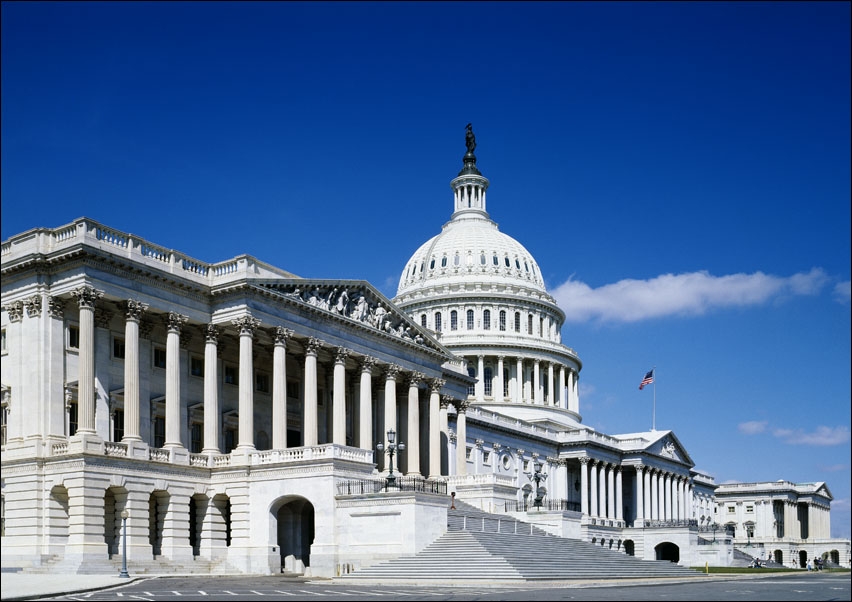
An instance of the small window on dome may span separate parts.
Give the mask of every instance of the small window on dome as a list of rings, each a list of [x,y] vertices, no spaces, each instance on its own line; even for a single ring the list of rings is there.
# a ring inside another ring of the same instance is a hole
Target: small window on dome
[[[499,260],[497,254],[493,255],[493,264],[494,266],[498,266],[499,264]]]
[[[505,266],[507,267],[511,267],[510,260],[509,256],[505,257]]]
[[[483,311],[483,329],[486,330],[490,330],[491,322],[491,314],[490,310],[487,309]]]
[[[528,272],[529,272],[529,267],[526,261],[524,263],[525,270]]]
[[[482,253],[480,258],[480,262],[482,266],[486,265],[486,257],[484,253]]]
[[[422,314],[421,317],[421,326],[424,328],[428,327],[427,326],[427,318],[426,314]]]
[[[454,331],[458,329],[458,315],[456,310],[452,310],[450,316],[450,328]]]
[[[468,253],[466,260],[466,265],[471,266],[474,264],[474,260],[472,254]]]
[[[455,266],[459,266],[460,264],[460,256],[457,254],[455,254],[454,259],[454,264]]]
[[[518,259],[516,258],[515,262],[517,269],[521,270],[520,269],[520,263]]]
[[[435,266],[435,258],[433,257],[430,262],[430,270],[433,270]]]
[[[445,256],[443,256],[441,262],[441,267],[446,267],[447,265],[447,257]]]
[[[425,262],[421,261],[419,269],[420,272],[422,273],[424,269],[424,263]]]
[[[506,312],[505,310],[501,310],[499,314],[499,330],[501,331],[505,331],[506,329]]]

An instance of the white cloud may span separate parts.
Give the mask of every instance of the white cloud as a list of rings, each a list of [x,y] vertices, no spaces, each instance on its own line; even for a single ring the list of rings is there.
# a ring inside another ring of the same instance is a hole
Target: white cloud
[[[768,423],[765,421],[747,421],[749,422],[740,423],[738,426],[738,430],[742,433],[748,435],[756,434],[764,432]]]
[[[834,288],[834,296],[839,302],[849,304],[852,297],[852,281],[847,280],[836,284]]]
[[[582,282],[570,280],[555,288],[552,294],[566,314],[566,321],[577,322],[596,320],[603,322],[633,322],[673,315],[687,316],[700,315],[717,308],[760,305],[785,295],[815,295],[824,287],[829,279],[822,269],[815,268],[786,278],[757,272],[753,274],[736,274],[718,277],[704,271],[678,275],[666,274],[647,280],[626,279],[594,289]]]
[[[786,429],[778,428],[773,430],[773,435],[778,438],[782,439],[786,444],[797,445],[828,446],[843,444],[850,440],[850,432],[847,426],[830,427],[824,426],[820,426],[814,431],[809,433],[799,429]]]
[[[822,466],[818,467],[820,471],[829,472],[837,472],[847,470],[849,469],[849,464],[837,464]]]

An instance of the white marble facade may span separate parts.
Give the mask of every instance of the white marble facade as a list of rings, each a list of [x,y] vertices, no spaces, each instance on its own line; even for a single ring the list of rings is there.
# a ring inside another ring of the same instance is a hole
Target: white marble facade
[[[605,436],[582,424],[578,384],[582,365],[577,353],[560,341],[564,315],[545,288],[537,263],[521,244],[500,232],[485,210],[487,184],[470,152],[453,187],[453,214],[441,233],[420,247],[404,267],[397,295],[391,302],[365,281],[306,280],[246,255],[212,265],[84,218],[62,227],[33,229],[2,242],[2,566],[50,567],[55,571],[114,571],[125,522],[130,566],[165,565],[212,572],[274,573],[282,569],[329,577],[390,557],[417,552],[446,530],[449,494],[485,510],[518,516],[555,534],[581,539],[645,558],[665,558],[685,564],[728,564],[741,533],[726,537],[719,529],[713,478],[696,470],[684,445],[671,430]],[[391,428],[407,446],[391,458],[401,487],[385,489],[391,455],[376,451]],[[820,508],[831,502],[827,489],[819,497]]]

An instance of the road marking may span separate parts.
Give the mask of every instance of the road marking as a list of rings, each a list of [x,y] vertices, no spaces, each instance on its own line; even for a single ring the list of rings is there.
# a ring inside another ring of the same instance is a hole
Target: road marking
[[[251,592],[257,595],[262,596],[267,595],[255,590],[248,590]]]
[[[290,596],[296,595],[293,593],[288,591],[274,590],[272,590],[276,593],[282,594]]]
[[[208,594],[205,592],[201,590],[200,590],[197,592],[201,595],[207,596]]]
[[[226,593],[230,595],[236,596],[239,594],[235,594],[235,593],[228,590],[223,590],[223,593]]]
[[[314,590],[296,590],[298,591],[305,594],[321,596],[327,595]]]

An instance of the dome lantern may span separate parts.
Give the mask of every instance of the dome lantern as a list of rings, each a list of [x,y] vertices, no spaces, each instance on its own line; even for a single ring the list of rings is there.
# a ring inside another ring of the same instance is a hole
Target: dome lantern
[[[473,152],[476,146],[475,137],[472,130],[472,126],[469,122],[466,127],[466,133],[465,140],[467,151],[463,159],[463,167],[456,178],[451,181],[451,186],[454,191],[454,212],[451,219],[462,218],[470,216],[482,216],[489,218],[486,209],[486,199],[485,194],[490,182],[481,174],[476,165],[476,158]]]

